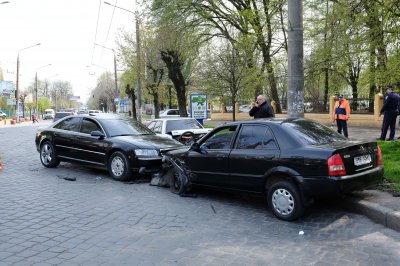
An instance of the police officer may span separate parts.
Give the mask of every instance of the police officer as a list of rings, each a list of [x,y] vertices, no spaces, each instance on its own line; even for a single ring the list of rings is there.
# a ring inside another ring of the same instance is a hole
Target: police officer
[[[393,87],[389,85],[386,89],[386,93],[387,95],[385,99],[384,103],[379,116],[384,115],[381,131],[381,135],[379,139],[380,140],[385,140],[386,138],[387,133],[389,126],[390,128],[390,134],[388,139],[386,140],[390,141],[394,140],[395,132],[395,127],[396,119],[398,114],[399,96],[395,93],[393,91]]]

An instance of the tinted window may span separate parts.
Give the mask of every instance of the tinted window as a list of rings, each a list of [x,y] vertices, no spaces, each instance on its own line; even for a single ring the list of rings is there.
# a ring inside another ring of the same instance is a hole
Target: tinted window
[[[276,146],[275,140],[269,128],[265,126],[246,125],[242,129],[239,136],[238,140],[237,149],[277,149],[277,144]]]
[[[154,135],[154,132],[142,124],[136,121],[131,120],[115,119],[104,119],[102,120],[101,121],[102,125],[111,137],[112,136],[134,135]]]
[[[69,117],[71,118],[67,118],[54,126],[54,128],[71,131],[74,131],[79,132],[80,118],[76,117]]]
[[[94,121],[84,118],[82,122],[81,131],[83,133],[87,134],[91,134],[92,131],[102,131],[100,127]]]
[[[166,133],[171,132],[174,130],[193,129],[201,129],[202,127],[198,122],[197,120],[193,119],[183,119],[179,120],[167,120],[166,123]]]
[[[282,126],[288,129],[291,134],[297,139],[301,141],[304,145],[314,145],[331,143],[333,142],[346,140],[346,138],[335,131],[326,126],[316,122],[302,119],[301,119],[291,121],[282,123]]]
[[[170,115],[178,115],[179,114],[178,110],[169,110],[167,114]]]
[[[213,133],[210,137],[205,140],[201,146],[204,148],[209,149],[230,149],[230,145],[234,136],[235,132],[237,126],[233,126],[229,127],[223,128]]]

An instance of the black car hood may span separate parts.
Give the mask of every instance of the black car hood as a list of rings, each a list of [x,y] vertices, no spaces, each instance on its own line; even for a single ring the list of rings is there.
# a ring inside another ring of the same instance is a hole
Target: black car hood
[[[157,149],[174,148],[178,148],[183,146],[184,145],[180,143],[173,139],[165,138],[155,135],[138,135],[134,136],[117,136],[112,138],[114,139],[118,139],[118,140],[132,144],[138,147],[138,148]]]

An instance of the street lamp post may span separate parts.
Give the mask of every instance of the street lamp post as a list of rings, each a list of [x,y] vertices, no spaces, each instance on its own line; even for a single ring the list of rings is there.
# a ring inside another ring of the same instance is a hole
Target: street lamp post
[[[114,71],[115,87],[115,92],[119,91],[118,90],[117,76],[116,59],[115,50],[111,48],[101,45],[97,43],[93,43],[96,45],[111,51],[113,52],[114,60]]]
[[[23,48],[18,51],[17,60],[16,80],[16,88],[15,92],[16,108],[15,106],[16,114],[16,121],[19,122],[19,70],[20,62],[19,55],[21,51],[40,45],[40,43],[37,43],[37,44]]]
[[[38,89],[37,80],[38,82],[37,76],[37,72],[38,70],[43,68],[46,67],[51,66],[51,64],[47,64],[47,65],[42,66],[36,69],[35,80],[35,93],[36,109],[36,113],[37,117],[39,115],[38,106]]]
[[[103,2],[106,4],[125,11],[131,13],[135,15],[136,27],[137,57],[137,73],[138,79],[137,92],[138,106],[139,112],[137,118],[140,123],[142,121],[141,106],[141,71],[140,66],[141,60],[140,49],[139,20],[138,11],[134,12],[115,5],[109,3],[105,1]],[[136,6],[137,5],[137,1],[135,1]]]

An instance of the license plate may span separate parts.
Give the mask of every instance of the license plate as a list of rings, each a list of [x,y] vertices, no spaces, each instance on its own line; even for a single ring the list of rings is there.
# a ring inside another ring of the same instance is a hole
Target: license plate
[[[371,155],[369,154],[367,155],[365,155],[354,157],[354,165],[357,166],[368,164],[372,162]]]

